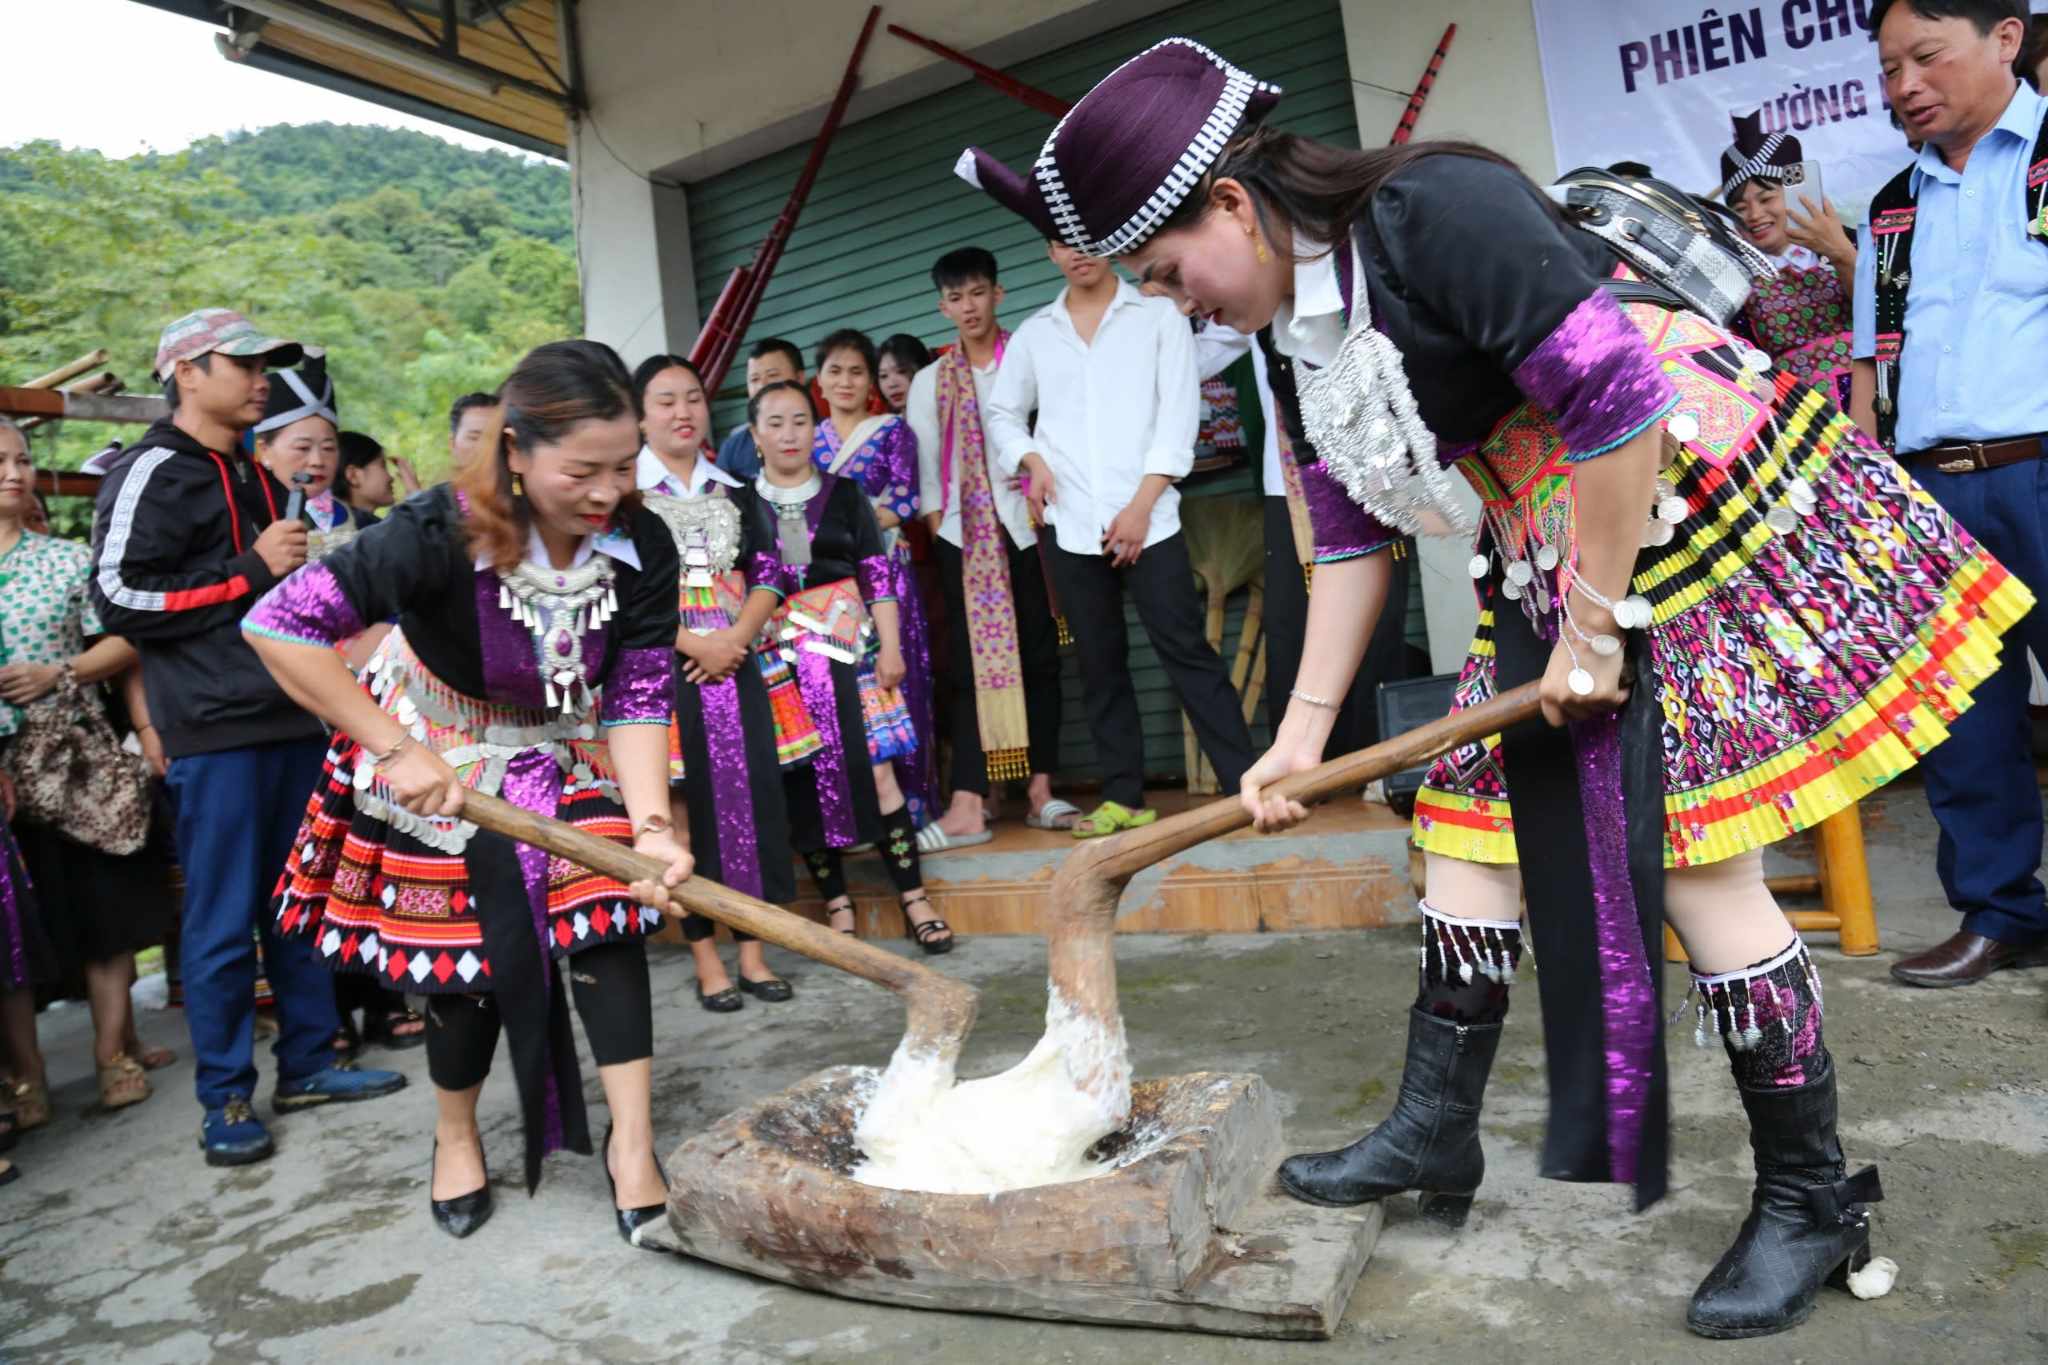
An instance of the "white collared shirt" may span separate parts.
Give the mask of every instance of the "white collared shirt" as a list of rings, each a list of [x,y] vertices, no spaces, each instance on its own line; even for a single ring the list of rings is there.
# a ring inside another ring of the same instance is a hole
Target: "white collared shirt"
[[[1067,290],[1013,333],[983,415],[992,461],[1005,479],[1014,478],[1026,453],[1042,454],[1055,477],[1055,501],[1046,511],[1060,548],[1074,554],[1101,555],[1106,529],[1134,498],[1145,475],[1159,474],[1177,482],[1191,470],[1199,419],[1199,384],[1192,331],[1186,319],[1165,299],[1147,298],[1121,279],[1090,343],[1083,343],[1067,309]],[[1179,532],[1179,491],[1170,485],[1153,505],[1146,546]],[[1035,427],[1026,420],[1037,409]]]
[[[616,562],[638,570],[642,568],[637,548],[631,536],[615,529],[609,529],[598,534],[581,537],[573,554],[570,569],[581,566],[597,553],[602,553]],[[550,565],[550,556],[537,526],[530,526],[527,559],[537,565]],[[490,557],[484,556],[474,560],[474,568],[482,570],[492,567]]]
[[[649,447],[643,445],[636,465],[636,486],[642,491],[657,492],[679,498],[700,496],[709,484],[716,483],[735,488],[743,485],[743,481],[720,468],[704,453],[700,451],[687,487]]]
[[[1286,484],[1280,461],[1280,417],[1272,392],[1264,354],[1254,338],[1222,323],[1210,322],[1196,336],[1199,374],[1204,381],[1216,377],[1248,352],[1251,356],[1258,399],[1263,416],[1264,442],[1262,454],[1263,488],[1266,496],[1286,496]]]
[[[1282,301],[1272,322],[1275,344],[1282,353],[1320,368],[1332,364],[1345,336],[1344,300],[1334,252],[1310,241],[1297,244],[1298,253],[1312,257],[1295,264],[1293,299]]]
[[[937,536],[957,548],[963,545],[960,518],[961,451],[956,450],[949,484],[942,488],[942,432],[937,401],[937,378],[941,360],[923,368],[914,376],[904,412],[917,442],[920,482],[920,507],[926,511],[945,507]],[[993,360],[988,367],[971,367],[978,410],[982,416],[984,450],[997,516],[1017,547],[1026,548],[1036,545],[1036,536],[1018,478],[1000,471],[988,430],[987,413],[999,366]]]

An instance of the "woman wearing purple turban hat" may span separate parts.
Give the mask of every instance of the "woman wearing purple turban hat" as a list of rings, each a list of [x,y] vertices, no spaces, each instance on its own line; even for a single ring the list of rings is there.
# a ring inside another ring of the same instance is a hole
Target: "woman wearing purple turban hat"
[[[1313,520],[1318,552],[1305,656],[1273,748],[1245,775],[1242,798],[1264,830],[1296,824],[1307,812],[1262,789],[1317,762],[1379,612],[1396,538],[1472,527],[1453,467],[1481,501],[1470,568],[1480,603],[1480,629],[1456,695],[1460,709],[1537,678],[1549,726],[1528,726],[1444,757],[1417,802],[1415,837],[1428,859],[1420,981],[1400,1094],[1390,1118],[1349,1148],[1289,1158],[1280,1183],[1308,1202],[1352,1204],[1417,1190],[1426,1214],[1462,1223],[1484,1171],[1477,1122],[1521,949],[1522,899],[1545,966],[1540,981],[1553,1095],[1541,1170],[1556,1179],[1632,1181],[1640,1209],[1666,1191],[1667,1103],[1656,956],[1666,911],[1691,956],[1699,1038],[1722,1037],[1748,1119],[1758,1175],[1750,1218],[1691,1300],[1688,1325],[1708,1337],[1764,1335],[1802,1322],[1824,1284],[1868,1263],[1875,1169],[1849,1175],[1836,1134],[1836,1072],[1823,1042],[1817,972],[1763,883],[1761,848],[1837,812],[1914,764],[1996,667],[2000,636],[2031,605],[2027,593],[1820,392],[1630,268],[1500,156],[1471,144],[1421,142],[1360,153],[1264,126],[1279,92],[1197,43],[1172,38],[1119,67],[1062,119],[1026,176],[970,150],[957,171],[1059,242],[1117,260],[1187,312],[1271,336],[1269,363]]]

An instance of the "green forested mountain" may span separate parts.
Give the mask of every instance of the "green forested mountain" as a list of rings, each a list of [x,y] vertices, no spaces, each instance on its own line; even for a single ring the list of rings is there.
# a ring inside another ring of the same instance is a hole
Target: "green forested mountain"
[[[566,169],[504,153],[469,151],[416,132],[322,124],[279,127],[205,141],[182,153],[116,160],[43,142],[0,150],[0,382],[18,382],[102,345],[131,391],[146,391],[158,331],[166,321],[193,308],[217,305],[243,310],[266,329],[327,348],[345,427],[363,430],[419,461],[423,477],[445,469],[447,404],[462,391],[494,387],[527,348],[581,330]],[[69,469],[109,439],[133,440],[138,428],[75,423],[34,433],[38,462]]]
[[[202,176],[216,170],[232,181],[256,211],[267,217],[321,211],[389,189],[408,190],[454,217],[482,218],[481,225],[503,226],[566,248],[572,240],[568,171],[560,164],[503,151],[475,152],[418,131],[322,123],[309,125],[279,125],[202,140],[177,157],[145,158],[178,174]]]

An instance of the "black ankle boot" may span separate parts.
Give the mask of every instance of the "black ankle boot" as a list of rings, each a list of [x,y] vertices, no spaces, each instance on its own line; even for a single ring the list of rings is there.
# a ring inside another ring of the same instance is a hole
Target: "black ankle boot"
[[[1362,1139],[1339,1151],[1291,1156],[1279,1166],[1279,1181],[1285,1192],[1307,1202],[1332,1206],[1356,1205],[1412,1190],[1420,1191],[1422,1215],[1452,1227],[1463,1225],[1484,1172],[1484,1159],[1477,1132],[1481,1103],[1502,1030],[1501,1024],[1459,1024],[1412,1008],[1406,1057],[1397,1103],[1388,1118]]]
[[[1785,1331],[1808,1318],[1823,1283],[1847,1289],[1847,1276],[1870,1260],[1870,1220],[1865,1205],[1883,1198],[1875,1166],[1845,1178],[1845,1161],[1836,1135],[1837,1101],[1834,1068],[1824,1052],[1820,1076],[1801,1087],[1765,1089],[1738,1087],[1750,1124],[1756,1175],[1751,1211],[1736,1239],[1692,1297],[1687,1324],[1695,1333],[1712,1338],[1745,1338]]]

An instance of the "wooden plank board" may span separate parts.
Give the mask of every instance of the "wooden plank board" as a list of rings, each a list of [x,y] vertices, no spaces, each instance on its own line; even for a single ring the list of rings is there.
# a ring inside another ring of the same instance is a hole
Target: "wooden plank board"
[[[0,414],[18,417],[35,416],[56,419],[126,422],[151,424],[169,415],[169,406],[161,396],[86,394],[57,390],[0,386]]]
[[[496,21],[457,24],[457,50],[462,57],[546,87],[554,82],[515,39]],[[386,0],[323,0],[329,6],[403,38],[428,42],[419,29],[395,13]],[[508,7],[507,14],[532,44],[560,71],[559,49],[551,17],[543,30],[530,14]],[[422,16],[429,30],[440,31],[438,15]],[[266,32],[279,27],[275,23]]]
[[[341,75],[391,90],[550,144],[567,145],[569,124],[562,110],[550,102],[514,89],[501,89],[496,97],[483,97],[456,90],[419,74],[289,29],[272,27],[265,30],[263,46],[296,56]]]

